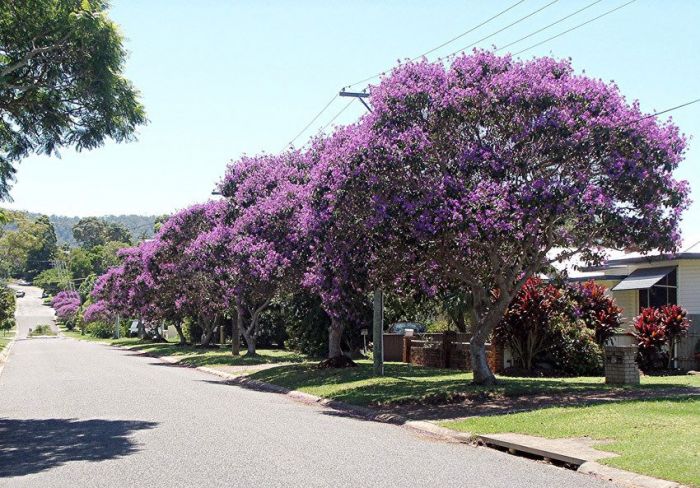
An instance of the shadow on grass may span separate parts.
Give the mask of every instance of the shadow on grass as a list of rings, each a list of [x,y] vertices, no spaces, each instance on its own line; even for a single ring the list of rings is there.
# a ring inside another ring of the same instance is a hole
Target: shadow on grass
[[[605,385],[602,378],[522,378],[500,377],[497,385],[490,387],[471,385],[472,373],[417,367],[400,363],[386,363],[385,377],[373,377],[371,364],[364,363],[355,368],[336,370],[320,370],[311,365],[293,365],[277,367],[249,374],[249,378],[282,386],[291,390],[300,390],[324,397],[357,405],[378,407],[407,405],[418,406],[429,406],[459,404],[466,402],[493,402],[515,397],[540,397],[540,401],[554,400],[565,395],[569,402],[578,397],[595,393],[605,393],[610,400],[617,396],[623,398],[628,395],[651,396],[672,390],[686,392],[692,390],[685,382],[668,382],[621,388]]]
[[[0,418],[0,478],[26,475],[43,471],[74,461],[99,461],[126,456],[137,451],[136,446],[128,437],[135,431],[154,428],[158,423],[139,421],[97,420],[57,419],[14,419]]]
[[[306,356],[291,351],[278,349],[260,349],[257,355],[251,356],[244,353],[238,356],[233,356],[228,348],[224,347],[218,348],[198,348],[170,343],[161,343],[143,342],[135,343],[131,342],[125,344],[130,351],[144,353],[157,357],[164,357],[168,356],[177,358],[179,365],[192,367],[224,365],[235,366],[249,366],[265,364],[287,363],[301,363],[308,360]],[[115,341],[114,345],[122,345]]]

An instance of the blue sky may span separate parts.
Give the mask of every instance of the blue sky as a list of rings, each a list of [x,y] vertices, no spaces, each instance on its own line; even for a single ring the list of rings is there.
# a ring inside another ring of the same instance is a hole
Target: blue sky
[[[62,158],[30,157],[20,165],[11,208],[78,216],[129,213],[151,214],[168,213],[207,198],[229,161],[244,153],[279,152],[343,86],[394,66],[398,59],[416,56],[469,29],[515,2],[508,1],[352,1],[113,0],[111,17],[121,25],[130,54],[125,73],[140,90],[151,122],[140,130],[138,141],[128,144],[109,144],[89,152],[62,151]],[[615,80],[629,99],[638,98],[646,111],[661,110],[700,97],[700,2],[639,0],[614,13],[520,55],[526,57],[549,55],[572,58],[576,69],[606,80]],[[683,222],[686,234],[700,233],[700,103],[672,113],[674,120],[691,139],[686,160],[677,175],[690,181],[696,201]],[[587,5],[593,0],[561,0],[520,23],[480,43],[479,47],[502,46]],[[553,0],[527,0],[499,18],[432,54],[429,59],[460,49],[547,4]],[[604,0],[573,17],[508,49],[516,52],[622,4],[628,0]],[[347,102],[337,98],[326,113],[297,141],[298,145],[331,119]],[[350,122],[362,114],[365,108],[354,102],[336,122]]]

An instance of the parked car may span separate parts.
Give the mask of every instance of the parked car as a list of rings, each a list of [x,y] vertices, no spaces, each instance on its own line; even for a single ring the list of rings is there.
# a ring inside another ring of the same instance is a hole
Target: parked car
[[[26,294],[26,292],[22,290],[17,290],[15,296],[18,298],[24,297]]]
[[[410,329],[414,331],[414,333],[425,333],[427,329],[425,325],[420,323],[412,322],[399,322],[390,325],[388,332],[391,333],[405,335],[406,330]]]
[[[50,294],[45,290],[43,290],[42,293],[41,298],[44,299],[49,298]]]
[[[21,286],[28,286],[31,284],[25,280],[21,279],[17,281],[17,284]]]

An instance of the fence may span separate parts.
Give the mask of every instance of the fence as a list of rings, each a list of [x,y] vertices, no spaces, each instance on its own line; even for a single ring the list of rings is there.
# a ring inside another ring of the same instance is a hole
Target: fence
[[[676,355],[678,362],[678,368],[685,370],[695,370],[698,366],[694,357],[696,344],[700,341],[700,315],[694,314],[688,317],[691,321],[691,325],[686,336],[679,340],[676,349]]]

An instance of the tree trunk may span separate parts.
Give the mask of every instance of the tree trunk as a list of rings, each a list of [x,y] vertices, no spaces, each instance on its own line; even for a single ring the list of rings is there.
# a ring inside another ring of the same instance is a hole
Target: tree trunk
[[[186,345],[186,339],[184,334],[182,328],[181,324],[175,324],[174,326],[178,334],[179,338],[179,344],[182,345]]]
[[[236,317],[231,319],[232,325],[232,355],[237,356],[240,354],[240,327],[239,325],[242,320],[242,311],[238,308]]]
[[[255,335],[254,330],[251,334],[250,329],[242,328],[242,333],[245,339],[247,346],[247,356],[253,356],[257,355],[256,350]]]
[[[486,354],[485,341],[472,337],[470,344],[471,361],[473,372],[473,381],[475,384],[488,386],[496,384],[496,379],[494,375],[491,371],[488,364]]]
[[[342,356],[342,348],[341,346],[343,334],[344,324],[333,317],[331,320],[331,324],[329,328],[329,350],[328,357],[331,358]]]
[[[207,322],[206,326],[200,318],[199,324],[200,322],[200,327],[203,331],[203,337],[200,345],[205,347],[209,345],[213,336],[215,331],[215,327],[211,323]]]

